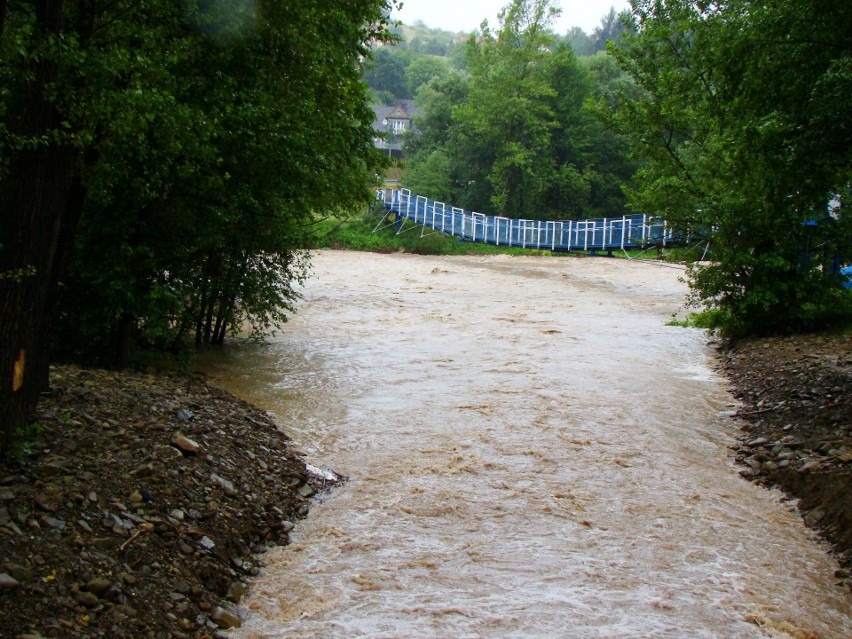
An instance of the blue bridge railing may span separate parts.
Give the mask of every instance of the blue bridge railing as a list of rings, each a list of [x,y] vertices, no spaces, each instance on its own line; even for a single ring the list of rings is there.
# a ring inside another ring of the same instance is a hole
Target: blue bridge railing
[[[622,249],[671,243],[676,239],[664,219],[639,214],[579,220],[550,221],[521,219],[489,215],[468,211],[413,194],[407,189],[378,191],[378,198],[384,205],[388,213],[466,240],[498,245],[559,251],[585,251]]]

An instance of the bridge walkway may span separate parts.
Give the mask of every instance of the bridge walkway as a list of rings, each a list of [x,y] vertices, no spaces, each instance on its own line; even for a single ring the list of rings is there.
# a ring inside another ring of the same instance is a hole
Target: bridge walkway
[[[579,220],[531,220],[488,215],[465,210],[414,194],[407,189],[385,189],[378,192],[378,199],[384,204],[386,215],[394,214],[401,220],[410,220],[420,225],[459,237],[464,240],[503,246],[542,249],[554,251],[585,251],[626,249],[677,243],[678,239],[664,219],[640,214]]]

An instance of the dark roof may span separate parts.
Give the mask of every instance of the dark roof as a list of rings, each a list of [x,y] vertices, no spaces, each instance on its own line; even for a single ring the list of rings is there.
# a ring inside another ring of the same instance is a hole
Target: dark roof
[[[416,108],[414,100],[401,100],[393,105],[383,105],[373,104],[373,109],[375,117],[373,124],[373,128],[378,131],[388,131],[388,125],[383,123],[385,119],[412,119],[417,115],[418,109]]]

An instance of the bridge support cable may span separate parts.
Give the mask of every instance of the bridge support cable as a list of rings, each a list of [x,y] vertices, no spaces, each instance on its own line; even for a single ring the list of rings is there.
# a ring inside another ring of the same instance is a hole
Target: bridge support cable
[[[386,213],[382,217],[381,219],[372,230],[372,233],[376,233],[377,231],[385,229],[395,225],[397,223],[394,221],[384,224],[388,217],[395,214],[392,209],[387,209]]]

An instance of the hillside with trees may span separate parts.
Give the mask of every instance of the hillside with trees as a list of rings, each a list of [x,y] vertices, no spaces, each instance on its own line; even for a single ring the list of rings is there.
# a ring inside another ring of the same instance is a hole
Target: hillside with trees
[[[600,125],[588,102],[611,94],[630,80],[601,52],[608,39],[620,39],[621,20],[612,9],[588,38],[590,56],[577,56],[568,37],[560,38],[553,31],[553,21],[560,11],[546,1],[507,4],[494,31],[485,23],[483,30],[462,38],[458,34],[424,31],[422,27],[398,29],[402,42],[394,47],[381,46],[367,75],[375,99],[389,101],[415,97],[418,108],[414,133],[406,139],[403,184],[413,190],[467,209],[535,219],[574,218],[624,214],[626,201],[621,187],[636,170],[623,139]],[[430,42],[433,51],[445,51],[445,56],[419,54],[424,42]]]

